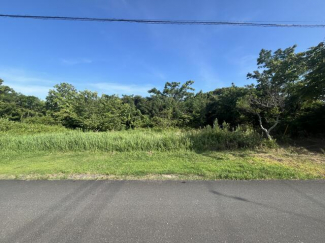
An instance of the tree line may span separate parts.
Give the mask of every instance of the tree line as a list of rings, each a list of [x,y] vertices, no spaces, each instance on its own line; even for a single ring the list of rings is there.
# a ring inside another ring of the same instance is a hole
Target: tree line
[[[0,78],[0,117],[15,121],[40,124],[57,125],[62,125],[68,128],[95,131],[119,130],[152,127],[167,128],[171,127],[188,128],[197,128],[216,125],[222,126],[225,121],[233,129],[239,125],[251,126],[261,130],[267,137],[288,135],[292,136],[320,134],[325,132],[325,46],[323,42],[303,52],[296,52],[296,46],[274,51],[261,49],[257,62],[258,67],[256,71],[247,74],[247,78],[255,81],[254,84],[243,87],[239,87],[233,84],[229,87],[219,88],[209,92],[196,92],[192,87],[194,81],[188,81],[182,84],[178,82],[167,82],[162,90],[154,88],[148,91],[149,97],[144,97],[137,95],[107,95],[87,90],[79,91],[72,85],[67,83],[56,84],[49,92],[45,101],[33,96],[27,96],[17,92],[8,86]]]

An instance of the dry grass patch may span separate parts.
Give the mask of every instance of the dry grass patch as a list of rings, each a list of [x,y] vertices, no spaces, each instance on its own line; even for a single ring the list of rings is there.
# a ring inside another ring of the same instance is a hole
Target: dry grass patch
[[[318,176],[325,177],[325,154],[319,153],[311,152],[304,148],[300,147],[290,147],[285,149],[284,148],[272,149],[265,150],[252,153],[252,155],[256,158],[264,160],[267,163],[278,163],[289,166],[293,168],[297,168],[298,170],[307,171],[313,175]]]

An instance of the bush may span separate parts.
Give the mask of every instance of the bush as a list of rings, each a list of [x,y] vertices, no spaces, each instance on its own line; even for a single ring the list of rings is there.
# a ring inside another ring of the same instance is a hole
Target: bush
[[[46,125],[40,124],[33,124],[11,121],[10,121],[6,119],[1,119],[0,117],[0,133],[5,134],[19,134],[19,135],[23,134],[27,134],[48,133],[55,133],[68,131],[67,129],[62,126],[57,125],[55,126]]]
[[[262,144],[260,144],[264,147],[270,148],[274,149],[279,147],[275,139],[271,140],[265,140],[267,139],[263,140]]]
[[[263,140],[261,136],[252,129],[244,129],[239,126],[235,129],[231,131],[228,124],[224,123],[221,129],[218,125],[213,128],[209,126],[199,130],[194,130],[190,132],[190,137],[193,142],[193,148],[196,150],[221,150],[228,149],[249,148],[253,148],[261,145]]]
[[[31,117],[25,118],[21,121],[24,123],[32,124],[49,125],[60,125],[60,123],[50,116],[34,116],[36,117]]]

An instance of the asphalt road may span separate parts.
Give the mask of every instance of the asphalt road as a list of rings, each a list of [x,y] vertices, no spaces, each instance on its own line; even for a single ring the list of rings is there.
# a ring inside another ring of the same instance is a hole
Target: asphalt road
[[[43,243],[48,242],[65,242],[74,243],[79,242],[175,242],[179,243],[198,242],[325,242],[325,181],[218,181],[212,182],[138,181],[0,181],[0,242],[4,243],[23,242]]]

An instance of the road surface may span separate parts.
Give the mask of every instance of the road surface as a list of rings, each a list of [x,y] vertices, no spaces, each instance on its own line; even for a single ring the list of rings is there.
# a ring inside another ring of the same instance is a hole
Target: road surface
[[[48,242],[67,242],[71,243],[88,242],[175,242],[179,243],[198,242],[325,242],[325,181],[193,181],[189,182],[175,181],[0,181],[0,242],[4,243],[23,242],[43,243]]]

